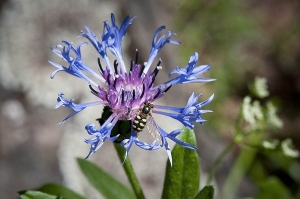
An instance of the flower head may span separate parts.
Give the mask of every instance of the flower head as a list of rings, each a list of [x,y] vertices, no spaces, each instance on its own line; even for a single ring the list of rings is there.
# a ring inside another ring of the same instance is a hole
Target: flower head
[[[122,56],[122,41],[128,28],[135,17],[131,18],[128,15],[124,20],[119,28],[116,24],[114,14],[111,14],[111,25],[105,21],[103,33],[100,39],[86,26],[86,32],[81,31],[81,35],[89,40],[99,54],[98,61],[99,69],[97,73],[85,64],[81,56],[81,46],[88,42],[81,42],[75,47],[67,41],[63,41],[63,45],[59,45],[55,48],[50,48],[53,52],[65,61],[68,65],[64,66],[50,61],[48,62],[58,69],[51,74],[51,79],[55,76],[57,72],[63,71],[80,78],[87,82],[92,94],[98,98],[95,102],[76,104],[72,100],[68,100],[63,97],[63,93],[58,94],[57,104],[54,108],[62,106],[73,109],[74,112],[69,115],[61,122],[62,124],[68,119],[89,106],[100,105],[105,105],[104,112],[108,117],[100,118],[101,126],[98,128],[93,124],[86,125],[85,129],[91,137],[84,141],[91,145],[90,151],[87,157],[96,152],[108,138],[112,142],[120,143],[126,150],[127,154],[133,144],[145,150],[155,150],[162,147],[166,149],[171,162],[171,155],[168,143],[167,138],[187,148],[196,149],[196,147],[181,141],[175,137],[180,134],[181,130],[175,130],[170,133],[165,131],[155,123],[152,114],[159,114],[167,116],[179,121],[185,126],[189,128],[194,128],[194,123],[199,123],[203,124],[206,121],[202,118],[202,114],[211,111],[201,109],[213,100],[213,96],[202,102],[198,102],[200,95],[196,96],[193,92],[185,107],[173,107],[156,105],[155,101],[160,98],[174,85],[178,84],[208,82],[213,81],[215,79],[201,78],[198,76],[210,69],[210,65],[203,65],[197,66],[198,54],[194,53],[191,57],[187,65],[183,68],[177,68],[169,74],[177,74],[177,76],[157,86],[154,86],[155,79],[160,69],[162,60],[160,58],[154,70],[150,70],[153,62],[160,51],[167,43],[174,44],[180,43],[170,38],[175,34],[169,31],[169,32],[159,37],[159,33],[167,27],[162,26],[155,32],[148,60],[142,64],[138,64],[138,50],[136,50],[136,59],[130,61],[129,67],[126,67]],[[153,143],[147,143],[139,140],[138,135],[143,129],[145,125],[151,126],[157,131],[153,135],[154,139]],[[117,134],[112,133],[113,129],[123,124],[124,121],[129,121],[130,126],[128,131],[119,128]],[[117,58],[112,62],[108,59],[107,52],[107,48]],[[93,76],[98,82],[92,81],[87,75]],[[100,62],[103,60],[104,64]]]

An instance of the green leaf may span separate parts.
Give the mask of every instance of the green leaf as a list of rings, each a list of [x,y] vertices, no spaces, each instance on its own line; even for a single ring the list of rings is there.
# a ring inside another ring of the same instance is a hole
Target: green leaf
[[[285,199],[289,199],[293,198],[290,193],[287,187],[276,177],[269,177],[269,178],[261,183],[259,183],[260,189],[260,193],[254,198],[257,199],[272,199],[276,198]]]
[[[84,197],[65,187],[64,186],[52,183],[48,183],[50,184],[46,184],[36,190],[49,194],[54,195],[68,199],[84,199]]]
[[[77,160],[82,172],[83,172],[91,184],[95,187],[97,191],[103,195],[106,198],[130,199],[136,198],[134,194],[131,190],[121,183],[108,174],[104,171],[94,164],[86,160],[79,158],[77,158]]]
[[[53,195],[48,195],[50,194],[43,193],[39,191],[33,191],[29,190],[27,191],[22,191],[18,192],[20,196],[21,199],[58,199],[58,197]]]
[[[195,198],[196,199],[213,199],[214,195],[214,187],[210,185],[209,185],[207,186],[206,186],[199,192]]]
[[[163,191],[162,198],[166,199],[170,198],[183,199],[193,198],[198,192],[199,185],[200,181],[200,166],[198,158],[196,151],[191,149],[185,148],[177,144],[176,144],[172,152],[173,165],[172,168],[168,160],[167,164]],[[183,132],[179,135],[179,139],[192,145],[196,145],[196,141],[195,136],[193,131],[188,129],[184,128]]]

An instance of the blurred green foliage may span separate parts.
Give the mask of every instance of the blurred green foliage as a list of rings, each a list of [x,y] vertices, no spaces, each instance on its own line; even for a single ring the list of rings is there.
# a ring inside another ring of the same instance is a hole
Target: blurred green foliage
[[[293,159],[284,155],[284,140],[290,136],[296,148],[300,149],[299,123],[300,107],[298,100],[300,96],[300,70],[299,66],[300,56],[300,27],[299,2],[294,0],[288,1],[271,0],[263,1],[254,0],[246,1],[229,0],[225,1],[191,0],[187,1],[178,1],[175,24],[182,44],[180,57],[182,66],[186,63],[186,59],[196,50],[200,55],[199,64],[212,64],[211,74],[207,75],[218,80],[213,83],[200,87],[193,87],[194,91],[206,94],[215,93],[215,100],[209,107],[215,112],[206,117],[216,133],[231,141],[238,138],[235,133],[235,122],[239,116],[239,108],[245,96],[249,94],[249,89],[253,95],[252,99],[260,108],[261,104],[265,104],[263,111],[269,110],[270,115],[272,110],[279,110],[279,116],[283,121],[283,129],[279,129],[282,124],[275,128],[266,128],[260,141],[267,138],[273,141],[266,141],[264,150],[259,146],[249,146],[240,148],[242,154],[249,150],[247,147],[254,147],[255,151],[242,162],[249,161],[245,172],[249,174],[259,191],[257,198],[270,198],[276,196],[276,192],[268,194],[268,190],[275,187],[282,191],[276,198],[295,198],[300,197],[299,168],[299,159]],[[257,76],[267,77],[269,93],[261,93],[266,99],[259,99],[258,93],[253,93],[253,88],[249,84]],[[239,165],[235,163],[236,169],[242,169]],[[272,147],[266,150],[267,146]],[[264,103],[269,100],[269,104]]]
[[[248,56],[246,52],[247,45],[258,41],[258,37],[257,24],[242,7],[242,2],[234,0],[224,1],[199,1],[193,0],[191,1],[186,1],[179,10],[177,26],[180,30],[181,40],[184,45],[180,46],[183,48],[181,56],[183,58],[189,57],[195,50],[198,51],[201,56],[200,63],[206,63],[213,64],[211,77],[212,76],[217,79],[219,83],[214,84],[215,90],[218,91],[218,99],[230,96],[239,86],[238,82],[245,81],[242,75],[237,76],[234,74],[242,74],[253,67],[253,64],[247,60]]]
[[[246,72],[254,68],[256,59],[252,59],[251,55],[247,53],[249,47],[254,43],[258,43],[259,34],[256,23],[242,7],[242,2],[233,0],[225,1],[199,1],[193,0],[191,1],[186,1],[178,11],[178,19],[176,25],[180,31],[180,39],[183,43],[181,52],[183,52],[181,55],[183,61],[195,51],[199,52],[200,56],[199,64],[212,64],[211,74],[209,76],[217,79],[217,82],[205,85],[205,89],[211,89],[216,95],[216,99],[214,99],[213,110],[218,115],[228,116],[229,112],[236,113],[237,106],[224,100],[236,94],[248,80],[245,76]],[[226,119],[209,115],[208,119],[211,125],[218,129],[229,129],[233,127],[226,125],[236,118],[229,117]],[[204,93],[209,93],[202,90],[200,91]]]
[[[208,93],[202,89],[208,89],[216,94],[216,96],[212,105],[215,113],[225,116],[221,119],[212,115],[207,117],[216,129],[232,129],[230,123],[237,114],[237,108],[243,97],[248,94],[247,84],[257,75],[266,77],[270,83],[270,90],[272,98],[276,99],[276,104],[279,105],[285,102],[285,107],[282,111],[283,117],[291,120],[290,123],[296,122],[299,118],[299,111],[295,111],[296,106],[300,111],[300,106],[297,100],[300,96],[299,84],[300,70],[298,66],[300,55],[299,38],[300,27],[299,12],[295,9],[298,5],[297,1],[293,0],[287,2],[279,1],[238,1],[234,0],[222,1],[188,0],[190,1],[177,1],[180,6],[177,7],[175,25],[179,34],[179,39],[182,43],[180,56],[182,65],[186,64],[186,59],[196,50],[200,55],[200,59],[199,64],[212,64],[212,68],[211,72],[208,76],[218,79],[212,84],[208,84],[199,88],[199,92]],[[297,129],[293,126],[285,127],[292,133],[296,133]],[[197,92],[196,88],[192,89]]]

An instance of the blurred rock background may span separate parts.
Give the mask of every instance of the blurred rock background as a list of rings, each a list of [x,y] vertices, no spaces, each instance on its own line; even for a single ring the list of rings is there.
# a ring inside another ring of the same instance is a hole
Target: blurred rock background
[[[185,66],[193,52],[197,52],[201,55],[198,64],[212,64],[212,71],[204,76],[218,79],[215,83],[172,88],[161,103],[173,104],[178,107],[184,105],[191,92],[204,93],[203,100],[215,92],[215,99],[208,107],[215,112],[204,116],[209,120],[204,127],[199,125],[195,128],[202,165],[205,172],[209,169],[213,161],[232,137],[232,131],[239,107],[244,96],[248,94],[248,84],[258,75],[267,78],[271,97],[280,108],[280,116],[284,122],[284,128],[272,136],[281,139],[291,137],[299,150],[300,147],[299,125],[300,73],[299,63],[300,47],[300,38],[299,1],[295,0],[286,1],[274,0],[260,1],[256,0],[242,1],[231,0],[225,1],[206,1],[202,0],[180,1],[142,1],[132,0],[110,1],[92,0],[88,1],[72,0],[61,1],[31,0],[0,0],[0,168],[0,198],[17,198],[17,191],[35,188],[49,182],[62,183],[91,199],[100,197],[88,184],[77,167],[74,157],[85,157],[90,147],[82,142],[87,136],[84,126],[88,123],[94,123],[101,113],[101,108],[87,109],[66,122],[63,127],[55,125],[71,112],[63,108],[56,110],[52,108],[56,103],[56,97],[59,92],[64,92],[67,98],[75,98],[76,102],[87,102],[95,100],[84,82],[61,72],[52,81],[49,77],[54,69],[47,60],[57,62],[61,61],[49,50],[64,40],[77,43],[83,39],[77,37],[86,24],[99,36],[102,32],[103,20],[110,20],[110,13],[114,13],[119,23],[126,15],[137,16],[124,39],[124,51],[127,60],[134,57],[136,47],[140,52],[140,60],[146,60],[148,55],[154,31],[161,25],[167,25],[168,29],[178,33],[176,39],[182,42],[181,46],[167,45],[159,55],[163,60],[163,69],[158,78],[158,83],[164,82],[169,72],[176,66]],[[130,153],[133,165],[144,188],[147,198],[160,198],[163,183],[165,164],[167,156],[163,149],[152,153],[133,148]],[[124,173],[111,144],[107,143],[96,153],[90,159],[123,182],[128,184]],[[294,179],[285,171],[280,172],[270,165],[267,169],[269,174],[278,176],[294,195],[299,193],[299,179]],[[258,191],[257,182],[247,174],[235,198],[254,196]],[[217,172],[216,188],[222,187],[225,178],[239,149],[237,146]],[[93,68],[97,67],[97,55],[91,46],[84,46],[82,52],[87,64]],[[264,160],[264,164],[274,164],[263,154],[257,154],[256,162]],[[174,129],[172,121],[162,118],[163,122],[167,131]],[[179,94],[186,97],[173,97]]]

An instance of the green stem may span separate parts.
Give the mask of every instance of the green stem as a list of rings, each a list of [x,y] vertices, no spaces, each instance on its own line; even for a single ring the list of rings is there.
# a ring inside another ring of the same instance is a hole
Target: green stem
[[[233,141],[227,145],[227,146],[218,157],[215,161],[209,172],[208,177],[206,183],[206,185],[210,185],[212,179],[216,171],[216,170],[224,158],[233,147],[236,143],[234,139],[233,140]]]
[[[130,183],[132,187],[137,198],[138,199],[145,199],[144,193],[143,192],[136,175],[130,161],[129,157],[127,157],[125,163],[124,161],[123,167]],[[118,144],[114,144],[116,150],[119,158],[122,163],[124,160],[125,153],[125,149],[121,146]]]
[[[234,195],[246,173],[249,169],[253,163],[254,160],[257,153],[257,148],[243,147],[240,153],[236,159],[235,162],[231,168],[228,177],[227,177],[219,196],[220,199],[234,198]],[[258,145],[262,139],[263,135],[262,132],[256,134],[254,133],[248,135],[250,140],[254,145]]]
[[[210,185],[212,179],[215,174],[216,171],[222,161],[229,152],[233,147],[234,146],[241,141],[240,136],[242,135],[240,126],[241,124],[242,112],[242,108],[240,108],[239,111],[238,116],[235,122],[235,135],[233,139],[226,147],[214,162],[209,172],[208,177],[206,183],[206,185]]]
[[[242,180],[245,175],[246,171],[248,171],[250,167],[254,160],[256,154],[256,150],[252,148],[244,147],[242,150],[236,159],[236,160],[233,166],[232,166],[228,176],[220,192],[220,194],[219,198],[222,199],[234,198],[234,196]]]

